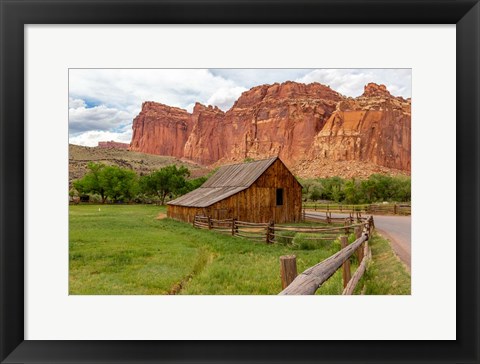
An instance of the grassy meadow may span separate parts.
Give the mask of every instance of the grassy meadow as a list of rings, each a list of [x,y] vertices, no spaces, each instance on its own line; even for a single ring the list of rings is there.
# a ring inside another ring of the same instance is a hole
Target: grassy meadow
[[[69,293],[73,295],[187,294],[222,295],[278,294],[281,290],[279,257],[283,255],[296,254],[299,273],[332,255],[340,249],[340,242],[304,243],[300,236],[296,245],[258,243],[237,237],[223,235],[218,232],[194,229],[192,225],[165,218],[165,207],[150,205],[71,205],[70,209],[69,242]],[[385,240],[375,236],[370,242],[374,260],[358,288],[365,286],[366,294],[410,294],[410,277]],[[316,294],[342,294],[341,268],[318,290]],[[352,273],[358,264],[352,256]]]

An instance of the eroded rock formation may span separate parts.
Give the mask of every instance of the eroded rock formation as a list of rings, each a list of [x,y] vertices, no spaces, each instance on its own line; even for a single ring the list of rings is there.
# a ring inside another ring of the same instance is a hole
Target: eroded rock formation
[[[154,102],[144,102],[140,113],[133,121],[133,131],[132,140],[130,144],[130,150],[153,154],[179,157],[183,157],[184,153],[184,147],[192,128],[191,118],[191,114],[185,110],[178,108],[169,106]]]
[[[244,92],[228,111],[224,112],[218,108],[197,103],[192,112],[152,102],[145,102],[139,115],[134,119],[132,141],[129,149],[146,153],[174,156],[194,161],[203,165],[218,165],[251,158],[258,159],[278,155],[296,174],[313,176],[328,175],[349,175],[335,169],[351,165],[350,161],[358,161],[365,166],[378,167],[382,172],[385,168],[410,173],[410,159],[411,101],[392,96],[385,86],[372,83],[365,86],[363,94],[356,98],[348,98],[320,83],[304,84],[289,81],[281,84],[261,85]]]

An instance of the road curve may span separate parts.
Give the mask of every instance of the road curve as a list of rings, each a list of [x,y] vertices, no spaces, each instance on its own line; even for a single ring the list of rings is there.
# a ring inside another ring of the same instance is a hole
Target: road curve
[[[382,235],[389,240],[393,249],[402,262],[405,264],[409,271],[411,271],[411,216],[394,216],[374,215],[374,222],[376,230]],[[349,215],[332,213],[332,217],[346,217]],[[312,211],[307,212],[312,215],[317,214],[321,216],[325,216],[325,213],[316,213]]]
[[[411,216],[386,216],[374,215],[374,221],[376,229],[378,232],[389,240],[393,249],[397,255],[405,264],[410,272],[411,270]]]

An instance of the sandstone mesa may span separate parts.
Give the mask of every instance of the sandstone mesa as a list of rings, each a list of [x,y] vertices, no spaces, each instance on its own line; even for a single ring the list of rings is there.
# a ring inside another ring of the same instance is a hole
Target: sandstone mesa
[[[362,95],[356,98],[346,97],[327,86],[317,83],[305,84],[288,81],[281,84],[261,85],[244,92],[226,113],[218,108],[197,103],[192,112],[150,101],[144,102],[140,114],[133,120],[133,133],[130,150],[152,154],[172,156],[192,161],[207,166],[214,166],[241,161],[247,158],[260,159],[278,155],[293,172],[300,176],[316,177],[337,175],[347,177],[368,175],[375,172],[410,174],[411,152],[411,100],[392,96],[385,86],[372,83],[367,84]]]

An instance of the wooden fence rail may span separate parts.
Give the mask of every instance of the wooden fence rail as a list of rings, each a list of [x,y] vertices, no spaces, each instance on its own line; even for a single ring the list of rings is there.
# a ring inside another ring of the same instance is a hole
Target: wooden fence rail
[[[306,270],[295,278],[291,284],[280,292],[279,295],[313,295],[319,287],[333,275],[340,267],[344,266],[344,274],[350,274],[346,272],[344,263],[356,252],[360,251],[360,265],[352,277],[348,282],[342,294],[352,294],[361,277],[366,269],[367,261],[370,257],[368,245],[368,240],[373,228],[373,218],[369,217],[366,222],[360,237],[359,237],[351,244],[344,247],[338,252],[325,260]]]
[[[353,276],[349,279],[347,284],[342,293],[342,295],[352,295],[359,281],[365,272],[367,267],[367,263],[370,258],[370,253],[368,245],[368,241],[366,241],[364,245],[363,259],[362,259],[360,264]]]
[[[296,233],[311,234],[316,234],[310,237],[302,236],[302,240],[334,240],[343,234],[354,233],[356,240],[348,246],[346,235],[342,237],[341,242],[342,249],[330,257],[296,276],[296,267],[295,272],[296,278],[290,283],[292,279],[291,274],[282,271],[282,285],[287,281],[291,284],[284,288],[280,295],[305,295],[312,294],[342,266],[343,272],[344,289],[342,294],[352,294],[356,286],[366,270],[368,261],[372,257],[368,245],[368,240],[374,227],[374,221],[372,216],[365,218],[360,215],[356,216],[357,223],[353,223],[352,218],[342,219],[342,224],[337,226],[322,227],[291,225],[282,225],[276,226],[272,223],[255,223],[240,221],[234,218],[230,219],[219,220],[204,216],[196,215],[193,222],[195,228],[214,230],[222,233],[240,237],[259,242],[264,242],[268,244],[277,242],[281,239],[285,239],[292,243]],[[349,262],[350,256],[357,254],[359,265],[355,273],[351,275]],[[282,259],[283,269],[291,269],[291,262],[287,265]]]
[[[365,219],[360,219],[356,221],[362,221],[354,223],[350,218],[338,220],[338,224],[331,224],[332,226],[323,227],[292,225],[275,225],[272,223],[255,223],[240,221],[236,219],[227,219],[221,220],[213,219],[207,216],[195,215],[193,222],[194,228],[213,230],[222,233],[249,239],[256,241],[263,241],[268,244],[278,242],[279,239],[293,241],[294,235],[298,233],[307,234],[315,234],[315,236],[308,237],[302,236],[303,240],[329,240],[334,241],[340,234],[350,234],[355,228],[363,226]]]
[[[310,213],[304,209],[303,212],[303,220],[306,221],[317,222],[321,222],[329,224],[342,224],[346,221],[350,221],[351,224],[355,221],[363,221],[361,212],[349,212],[349,217],[332,217],[332,211],[324,211],[316,213]],[[343,212],[346,213],[348,212]]]
[[[336,213],[357,213],[380,214],[411,215],[411,205],[407,204],[373,204],[353,205],[331,204],[303,203],[303,210],[310,210],[323,212]]]

